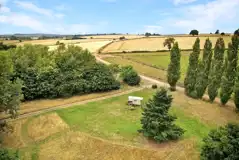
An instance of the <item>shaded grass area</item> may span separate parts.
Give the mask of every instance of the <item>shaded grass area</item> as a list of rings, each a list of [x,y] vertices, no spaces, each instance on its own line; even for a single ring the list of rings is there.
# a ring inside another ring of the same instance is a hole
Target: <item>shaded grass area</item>
[[[135,110],[131,111],[126,104],[128,94],[120,97],[108,99],[100,102],[96,102],[90,103],[86,105],[81,106],[77,106],[73,108],[62,110],[56,111],[69,125],[69,126],[81,131],[93,134],[93,135],[112,140],[129,141],[137,143],[141,136],[138,132],[141,126],[140,122],[141,112],[140,107]],[[191,138],[195,138],[199,144],[201,144],[202,138],[206,136],[212,127],[203,123],[198,119],[185,114],[179,107],[175,106],[171,108],[170,113],[175,115],[179,118],[176,120],[176,124],[177,124],[187,131],[184,133],[184,139]],[[139,96],[144,97],[144,103],[153,95],[154,91],[147,89],[142,91],[134,93],[133,96]]]

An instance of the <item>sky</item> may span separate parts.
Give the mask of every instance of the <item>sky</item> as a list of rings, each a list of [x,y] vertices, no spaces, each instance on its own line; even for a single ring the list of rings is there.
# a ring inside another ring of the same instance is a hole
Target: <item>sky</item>
[[[205,33],[214,32],[218,29],[222,32],[232,33],[239,28],[239,0],[0,0],[1,7],[0,10],[0,34],[29,33],[43,33],[66,34],[77,34],[100,33],[118,33],[141,34],[147,32],[165,34],[177,34],[188,33],[193,29],[197,29],[201,33]]]

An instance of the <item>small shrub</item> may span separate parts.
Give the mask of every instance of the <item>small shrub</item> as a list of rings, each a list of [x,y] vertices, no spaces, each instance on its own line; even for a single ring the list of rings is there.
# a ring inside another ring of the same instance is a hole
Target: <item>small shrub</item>
[[[140,76],[138,74],[133,68],[132,66],[126,66],[122,68],[121,71],[121,76],[124,82],[129,85],[132,86],[139,85],[141,80]]]
[[[213,130],[209,133],[208,137],[204,138],[204,144],[202,148],[201,155],[201,159],[204,160],[238,160],[239,158],[239,132],[239,125],[237,124],[229,124],[224,127],[220,127],[220,128],[216,130]]]
[[[126,38],[123,36],[118,39],[122,40],[125,40]]]
[[[152,87],[152,89],[157,89],[159,87],[155,84],[153,84]]]

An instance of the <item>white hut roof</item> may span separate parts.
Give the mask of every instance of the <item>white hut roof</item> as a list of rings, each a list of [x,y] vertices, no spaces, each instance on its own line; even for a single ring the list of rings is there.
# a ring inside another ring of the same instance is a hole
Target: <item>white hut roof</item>
[[[129,96],[128,99],[131,100],[143,100],[143,98],[141,97]]]

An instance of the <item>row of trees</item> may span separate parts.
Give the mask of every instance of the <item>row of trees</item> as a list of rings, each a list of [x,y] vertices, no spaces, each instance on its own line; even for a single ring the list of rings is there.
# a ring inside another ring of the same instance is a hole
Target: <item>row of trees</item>
[[[207,89],[211,103],[212,103],[219,94],[220,96],[221,102],[224,106],[229,100],[234,90],[235,98],[235,105],[239,108],[238,100],[239,94],[239,75],[237,75],[238,53],[239,39],[236,35],[232,37],[231,41],[228,45],[227,53],[226,56],[224,55],[225,51],[225,43],[223,38],[218,38],[214,48],[214,52],[213,54],[212,43],[208,38],[205,42],[204,46],[202,59],[200,59],[200,40],[201,39],[197,38],[193,46],[193,50],[189,58],[189,63],[186,75],[184,82],[185,92],[188,96],[195,98],[202,98]],[[171,59],[170,63],[168,67],[168,82],[171,86],[171,90],[175,90],[176,84],[180,77],[180,51],[177,41],[171,50]]]
[[[189,34],[194,36],[195,35],[199,35],[199,31],[195,29],[191,30]],[[238,35],[239,37],[239,29],[237,29],[234,33],[234,35]],[[215,34],[220,34],[220,31],[218,30],[216,30]],[[225,33],[223,32],[221,32],[221,35],[225,35]],[[211,32],[210,34],[212,34]]]

